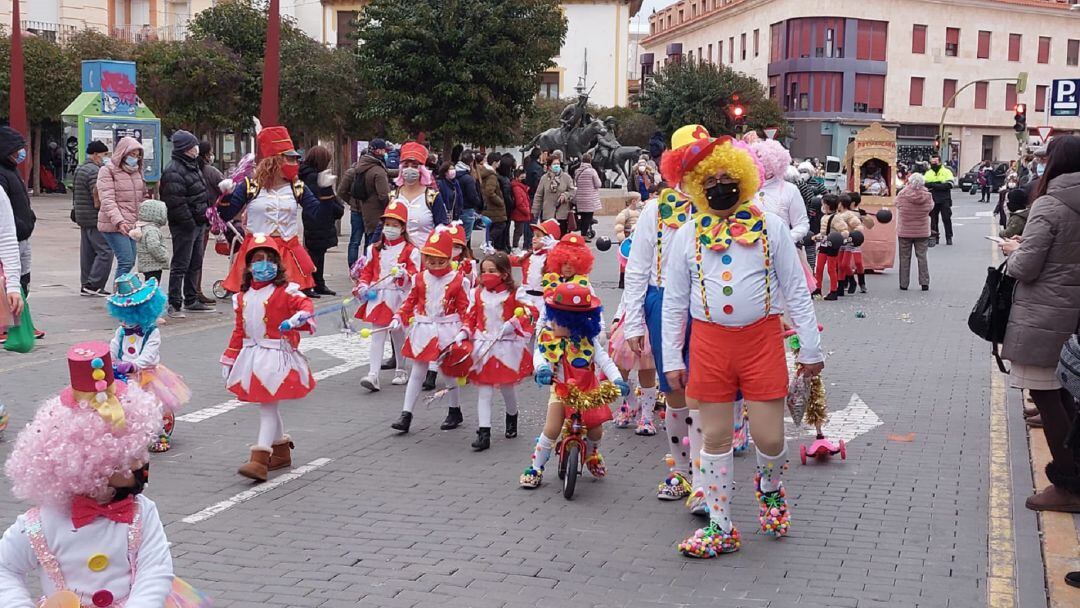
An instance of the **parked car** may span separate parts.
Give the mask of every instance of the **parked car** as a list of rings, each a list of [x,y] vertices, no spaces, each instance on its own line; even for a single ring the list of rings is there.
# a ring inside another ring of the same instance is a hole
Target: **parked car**
[[[966,192],[977,192],[979,188],[978,179],[978,174],[983,162],[979,162],[966,173],[958,179],[959,187]],[[992,190],[995,191],[1004,183],[1004,176],[1008,174],[1009,163],[1001,161],[992,161],[994,181],[992,185]]]

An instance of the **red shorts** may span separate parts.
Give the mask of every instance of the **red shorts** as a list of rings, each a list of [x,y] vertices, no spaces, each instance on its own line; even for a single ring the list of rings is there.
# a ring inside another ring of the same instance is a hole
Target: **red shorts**
[[[781,319],[779,315],[771,315],[743,328],[732,328],[694,319],[690,333],[689,374],[686,396],[702,402],[713,403],[734,402],[737,392],[741,390],[744,399],[751,401],[768,401],[786,397],[788,390],[788,373],[783,342]]]

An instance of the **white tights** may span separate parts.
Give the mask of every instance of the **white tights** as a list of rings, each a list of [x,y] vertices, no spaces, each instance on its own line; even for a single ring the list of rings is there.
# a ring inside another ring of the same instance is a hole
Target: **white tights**
[[[491,428],[491,421],[495,386],[485,385],[478,385],[478,426],[481,428]],[[518,407],[514,385],[510,384],[506,384],[498,387],[503,397],[505,406],[506,414],[515,416],[518,412]]]
[[[406,386],[403,410],[412,413],[420,393],[424,379],[429,368],[429,362],[413,360],[408,382]],[[450,407],[455,408],[460,407],[459,400],[459,392],[455,381],[439,373],[439,380],[443,386],[437,385],[436,390],[449,386],[448,397],[450,401]]]
[[[259,404],[260,412],[260,420],[257,445],[268,448],[276,442],[284,437],[284,431],[283,422],[279,410],[279,402],[275,402],[263,403]]]
[[[369,375],[378,377],[384,357],[385,344],[388,334],[390,334],[392,347],[398,369],[403,369],[403,359],[401,355],[401,350],[404,340],[404,330],[400,329],[392,332],[381,327],[375,326],[371,335],[371,341],[369,355],[370,368],[369,369]],[[383,331],[373,331],[381,329]]]

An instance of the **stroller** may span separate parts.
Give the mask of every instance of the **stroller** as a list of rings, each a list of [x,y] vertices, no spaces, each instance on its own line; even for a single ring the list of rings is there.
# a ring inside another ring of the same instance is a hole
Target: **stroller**
[[[230,221],[223,220],[218,211],[218,206],[226,195],[222,195],[217,202],[206,210],[205,214],[210,226],[210,234],[214,236],[215,241],[214,248],[217,253],[228,257],[230,270],[234,264],[236,256],[242,245],[245,236],[244,225],[244,218],[246,213],[242,213]],[[254,167],[254,156],[249,153],[243,157],[238,165],[231,173],[229,179],[236,183],[251,175]],[[231,295],[224,287],[224,278],[215,281],[212,287],[212,293],[216,298],[223,299]]]

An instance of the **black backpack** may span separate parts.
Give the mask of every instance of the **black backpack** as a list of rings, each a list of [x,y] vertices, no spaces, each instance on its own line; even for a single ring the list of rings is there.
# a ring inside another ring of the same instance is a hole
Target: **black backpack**
[[[365,178],[366,170],[363,172],[356,172],[352,184],[350,191],[350,194],[353,200],[359,203],[368,199],[368,191]]]
[[[1013,298],[1016,280],[1005,273],[1006,263],[1002,263],[999,267],[988,267],[988,275],[982,291],[968,318],[968,328],[979,337],[992,343],[992,352],[1002,373],[1009,373],[1000,356],[998,348],[1004,340]]]

